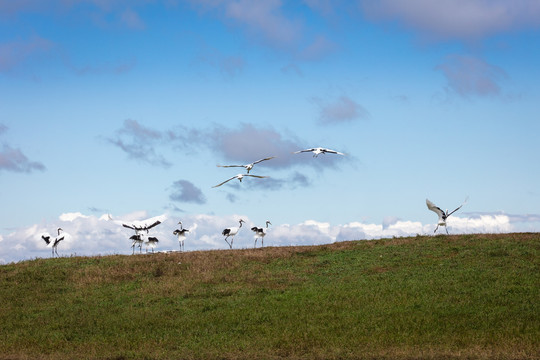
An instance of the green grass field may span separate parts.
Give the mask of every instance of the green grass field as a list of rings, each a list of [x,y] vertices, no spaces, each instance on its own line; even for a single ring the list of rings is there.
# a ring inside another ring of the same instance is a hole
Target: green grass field
[[[540,359],[540,234],[528,234],[470,235],[400,238],[371,241],[352,241],[312,247],[272,247],[261,249],[209,251],[146,255],[41,259],[0,266],[0,359],[375,359]]]

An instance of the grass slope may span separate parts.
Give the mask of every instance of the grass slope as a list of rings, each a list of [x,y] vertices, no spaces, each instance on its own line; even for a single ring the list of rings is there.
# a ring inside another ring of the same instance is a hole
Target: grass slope
[[[353,241],[313,247],[288,247],[224,251],[207,251],[139,256],[80,257],[36,260],[0,266],[0,359],[46,358],[53,359],[167,359],[171,358],[270,359],[339,359],[343,358],[432,359],[531,359],[540,357],[540,234],[500,234],[400,238],[372,241]]]

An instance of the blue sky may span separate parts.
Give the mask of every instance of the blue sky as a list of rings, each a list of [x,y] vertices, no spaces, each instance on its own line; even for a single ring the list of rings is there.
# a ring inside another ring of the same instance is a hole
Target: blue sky
[[[226,248],[221,230],[243,218],[251,226],[273,221],[265,243],[272,245],[324,243],[333,241],[433,233],[437,217],[424,205],[427,197],[442,208],[455,209],[469,195],[469,202],[449,220],[449,231],[456,233],[528,231],[540,230],[540,158],[539,127],[540,3],[534,0],[505,1],[425,0],[395,1],[269,0],[59,1],[0,1],[0,246],[1,263],[50,255],[40,237],[45,232],[53,234],[60,225],[70,236],[58,251],[64,254],[130,253],[129,231],[102,216],[109,213],[118,221],[138,221],[161,215],[163,223],[154,229],[162,250],[177,247],[172,233],[179,219],[192,231],[186,241],[186,250]],[[242,171],[215,165],[248,163],[269,155],[277,158],[258,164],[250,173],[271,177],[230,182],[218,188],[211,187]],[[320,146],[344,152],[347,156],[291,154],[297,150]],[[253,233],[243,228],[235,242],[240,248],[253,245]]]

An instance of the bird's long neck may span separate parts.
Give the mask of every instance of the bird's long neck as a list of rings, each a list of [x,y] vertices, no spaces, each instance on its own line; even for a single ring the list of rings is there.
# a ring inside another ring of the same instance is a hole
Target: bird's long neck
[[[243,227],[242,226],[242,221],[240,221],[239,224],[239,228]]]

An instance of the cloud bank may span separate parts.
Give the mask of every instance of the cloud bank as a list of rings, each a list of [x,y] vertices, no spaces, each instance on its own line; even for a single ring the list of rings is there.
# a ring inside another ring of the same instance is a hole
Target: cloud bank
[[[150,235],[159,238],[158,250],[176,250],[179,242],[172,233],[180,220],[190,232],[185,242],[186,251],[220,249],[228,248],[221,233],[224,228],[236,226],[240,217],[247,222],[235,238],[235,248],[248,248],[254,246],[254,234],[249,229],[253,226],[263,226],[253,221],[244,214],[236,214],[228,216],[218,216],[202,214],[183,215],[181,219],[164,214],[147,219],[148,215],[144,210],[111,218],[106,214],[99,217],[92,215],[86,215],[79,212],[62,214],[54,221],[22,227],[0,237],[0,263],[5,263],[50,256],[50,250],[40,236],[47,233],[54,234],[60,226],[68,236],[58,247],[58,251],[61,256],[82,255],[89,256],[113,254],[131,254],[131,242],[128,238],[135,232],[122,226],[123,223],[132,224],[150,224],[159,219],[162,223],[150,230]],[[354,222],[338,225],[310,220],[297,224],[272,224],[264,241],[267,246],[316,245],[348,240],[369,240],[373,239],[432,234],[436,224],[424,224],[420,222],[404,220],[389,217],[381,224]],[[502,233],[522,231],[522,223],[529,220],[524,229],[536,231],[540,228],[540,215],[476,214],[468,217],[452,217],[447,221],[450,234],[481,233]]]

